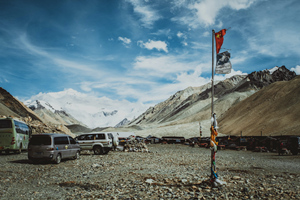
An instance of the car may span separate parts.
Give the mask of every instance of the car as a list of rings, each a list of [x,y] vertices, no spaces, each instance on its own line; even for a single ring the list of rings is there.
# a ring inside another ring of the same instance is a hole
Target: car
[[[101,132],[97,132],[93,133],[90,133],[82,134],[74,138],[77,141],[81,148],[81,150],[93,150],[95,155],[99,155],[108,154],[108,152],[117,147],[118,144],[117,137],[112,134],[114,133]]]
[[[42,133],[44,134],[40,134],[32,135],[29,142],[28,149],[28,159],[33,162],[37,162],[43,160],[47,160],[52,161],[58,164],[60,163],[62,159],[72,158],[77,160],[80,156],[80,145],[76,143],[76,141],[70,136],[65,134],[47,133]]]

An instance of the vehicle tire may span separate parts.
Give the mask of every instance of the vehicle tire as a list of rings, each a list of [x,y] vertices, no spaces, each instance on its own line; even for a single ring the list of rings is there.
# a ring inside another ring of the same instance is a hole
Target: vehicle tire
[[[80,158],[80,153],[81,152],[77,151],[74,157],[75,160]]]
[[[103,154],[103,148],[100,146],[96,146],[93,148],[94,152],[95,155],[99,155]]]
[[[58,164],[61,162],[61,154],[60,153],[58,154],[57,155],[54,161],[57,165]]]

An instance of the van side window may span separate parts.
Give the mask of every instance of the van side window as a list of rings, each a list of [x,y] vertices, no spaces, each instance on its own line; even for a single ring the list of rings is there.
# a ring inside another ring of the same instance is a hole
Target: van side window
[[[68,138],[65,136],[63,137],[55,137],[54,139],[54,143],[55,145],[64,144],[69,144]]]
[[[96,139],[98,140],[105,139],[105,134],[96,134]]]
[[[71,137],[69,137],[69,139],[71,144],[76,144],[76,141]]]

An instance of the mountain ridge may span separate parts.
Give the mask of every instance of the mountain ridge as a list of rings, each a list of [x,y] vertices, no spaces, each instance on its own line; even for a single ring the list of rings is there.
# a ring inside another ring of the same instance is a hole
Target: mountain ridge
[[[123,128],[130,130],[135,130],[138,135],[145,136],[149,135],[164,136],[171,136],[173,135],[190,137],[199,136],[200,125],[204,136],[210,136],[211,99],[211,87],[206,87],[202,92],[198,93],[196,92],[187,97],[181,99],[179,94],[183,94],[185,91],[180,91],[170,97],[165,101],[160,103],[149,109],[133,121]],[[288,81],[296,77],[296,73],[288,70],[284,65],[273,69],[256,72],[246,75],[234,76],[223,81],[218,82],[214,86],[215,93],[214,110],[217,114],[217,117],[221,117],[231,107],[248,98],[263,88],[268,86],[273,83],[279,81]],[[111,127],[106,130],[113,130]],[[140,130],[136,130],[138,126]]]

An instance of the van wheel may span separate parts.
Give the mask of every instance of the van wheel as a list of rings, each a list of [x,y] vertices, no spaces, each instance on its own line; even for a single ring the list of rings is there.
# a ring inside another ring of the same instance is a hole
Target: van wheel
[[[94,152],[95,155],[99,155],[103,154],[103,150],[101,146],[96,146],[93,148]]]
[[[77,151],[74,157],[74,159],[79,159],[80,157],[80,153],[81,152]]]
[[[57,154],[57,157],[55,159],[55,163],[58,164],[61,162],[61,155],[59,154]]]

